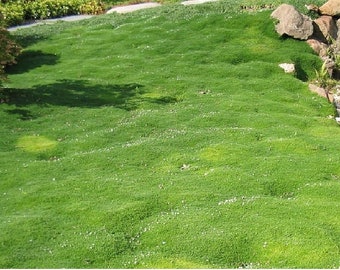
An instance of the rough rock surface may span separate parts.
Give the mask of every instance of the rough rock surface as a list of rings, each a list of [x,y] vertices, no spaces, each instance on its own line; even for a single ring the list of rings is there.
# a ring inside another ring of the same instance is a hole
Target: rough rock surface
[[[295,71],[295,65],[290,63],[281,63],[283,64],[279,64],[279,68],[280,66],[285,72],[286,73],[295,73],[296,69]]]
[[[313,84],[309,84],[309,87],[310,91],[311,91],[317,94],[322,97],[329,99],[330,102],[333,102],[333,95],[330,93],[327,94],[325,90],[325,89]]]
[[[335,53],[340,54],[340,20],[337,20],[336,24],[338,29],[336,44],[336,46]]]
[[[314,20],[315,23],[320,30],[323,36],[326,40],[329,40],[331,38],[334,40],[336,40],[338,35],[338,30],[336,22],[336,20],[334,20],[332,16],[324,15],[323,15],[318,18]]]
[[[314,30],[312,21],[309,17],[302,14],[298,11],[296,9],[294,6],[286,4],[281,4],[271,15],[271,17],[278,20],[279,22],[275,27],[276,31],[281,35],[287,35],[297,39],[306,40],[312,35]]]
[[[311,38],[312,39],[308,39],[307,42],[314,51],[317,54],[321,57],[323,57],[327,56],[327,53],[328,45],[322,42],[317,39]]]
[[[323,15],[335,16],[339,16],[340,14],[340,1],[338,0],[330,0],[320,7],[319,8],[319,13]]]

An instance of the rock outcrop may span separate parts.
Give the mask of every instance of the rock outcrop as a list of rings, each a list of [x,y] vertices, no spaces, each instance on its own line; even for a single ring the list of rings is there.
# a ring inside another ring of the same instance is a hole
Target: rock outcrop
[[[310,46],[316,53],[317,54],[321,57],[326,57],[327,55],[328,45],[324,43],[319,40],[314,38],[311,38],[307,40],[307,42]]]
[[[278,22],[275,27],[280,36],[287,35],[297,39],[306,40],[312,35],[314,30],[312,20],[307,16],[300,13],[294,6],[286,4],[281,4],[271,15],[271,17],[278,20]]]
[[[277,33],[281,36],[286,35],[296,39],[305,40],[315,52],[321,58],[324,63],[323,67],[326,71],[321,74],[328,74],[331,79],[340,80],[340,67],[339,69],[340,59],[340,0],[330,0],[318,8],[315,4],[306,5],[307,11],[318,13],[319,17],[314,20],[299,12],[294,6],[286,4],[280,5],[277,9],[272,12],[271,17],[277,20],[278,22],[275,27]],[[336,88],[335,92],[333,84],[334,80],[325,86],[321,84],[324,88],[310,84],[310,90],[326,98],[335,105],[335,106],[340,117],[340,82]],[[286,65],[279,65],[287,72]],[[336,116],[336,120],[340,125],[340,118]]]
[[[319,29],[314,29],[314,32],[318,32],[316,31],[320,30],[321,34],[318,38],[327,42],[331,39],[336,40],[338,35],[338,29],[336,23],[337,21],[331,16],[327,15],[323,15],[318,18],[314,20],[315,26],[314,24],[314,28],[318,28]]]
[[[319,8],[319,13],[323,15],[335,16],[339,16],[340,14],[340,1],[338,0],[330,0],[320,7]]]
[[[281,36],[286,35],[296,39],[305,40],[311,47],[327,64],[330,75],[340,72],[333,72],[333,70],[335,63],[334,55],[340,53],[340,21],[339,17],[340,13],[340,0],[330,0],[320,7],[313,5],[306,5],[306,8],[310,11],[312,10],[320,14],[319,18],[313,20],[307,16],[299,12],[294,6],[286,4],[280,5],[277,9],[272,12],[271,17],[279,22],[275,26],[277,33]],[[333,55],[329,55],[331,51]]]

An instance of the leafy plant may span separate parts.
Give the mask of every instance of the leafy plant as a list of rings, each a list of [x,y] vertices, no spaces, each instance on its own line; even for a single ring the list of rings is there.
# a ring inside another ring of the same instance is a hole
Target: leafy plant
[[[6,78],[5,70],[6,66],[11,65],[16,63],[16,58],[19,54],[21,50],[20,46],[11,38],[10,34],[5,28],[1,26],[2,23],[3,25],[3,20],[1,20],[0,26],[0,87],[1,85],[1,81],[5,80]],[[1,18],[1,13],[0,16]],[[0,98],[1,100],[1,95]]]
[[[319,86],[324,89],[328,101],[330,101],[329,95],[332,90],[335,86],[336,84],[336,80],[334,80],[331,76],[327,67],[328,60],[325,60],[322,65],[319,71],[315,70],[316,77],[316,81]]]
[[[19,2],[9,2],[5,4],[0,4],[0,14],[2,14],[3,19],[6,26],[22,24],[24,22],[25,18],[25,4],[22,2],[17,1]]]
[[[15,1],[8,2],[0,5],[0,13],[3,14],[6,25],[10,26],[20,24],[25,21],[59,17],[68,15],[85,14],[99,14],[104,12],[104,6],[100,0],[36,0],[32,1],[28,0],[17,0]]]

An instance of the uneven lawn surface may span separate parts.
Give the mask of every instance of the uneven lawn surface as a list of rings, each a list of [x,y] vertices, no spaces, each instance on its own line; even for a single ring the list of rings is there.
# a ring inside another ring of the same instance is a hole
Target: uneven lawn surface
[[[321,64],[319,59],[304,42],[281,38],[276,35],[269,11],[241,13],[233,1],[186,7],[174,5],[123,15],[111,14],[76,23],[59,23],[20,30],[12,33],[25,48],[18,64],[8,70],[10,76],[3,92],[5,102],[0,105],[0,266],[4,268],[235,268],[242,267],[265,268],[339,268],[340,222],[339,208],[340,174],[338,163],[340,146],[337,142],[340,130],[333,118],[334,109],[327,101],[310,92],[307,84]],[[284,62],[296,63],[298,71],[296,76],[285,74],[277,65]]]

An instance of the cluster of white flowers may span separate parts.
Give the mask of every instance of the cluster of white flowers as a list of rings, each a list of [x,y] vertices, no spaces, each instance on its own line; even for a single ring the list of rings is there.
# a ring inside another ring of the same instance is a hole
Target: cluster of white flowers
[[[257,196],[247,197],[246,196],[242,196],[239,198],[235,197],[228,199],[219,202],[218,205],[223,205],[235,203],[235,202],[240,201],[242,202],[242,205],[244,205],[248,203],[252,202],[261,197]]]
[[[225,201],[221,201],[217,204],[219,205],[222,205],[229,204],[233,203],[237,201],[237,199],[235,196],[234,198],[228,199],[226,199]]]

